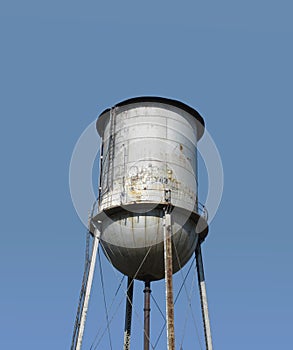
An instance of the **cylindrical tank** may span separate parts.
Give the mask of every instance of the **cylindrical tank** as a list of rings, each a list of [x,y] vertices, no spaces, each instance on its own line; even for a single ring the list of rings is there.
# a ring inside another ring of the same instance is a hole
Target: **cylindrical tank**
[[[136,279],[153,281],[164,278],[164,253],[163,236],[164,212],[167,208],[171,211],[173,234],[172,238],[173,248],[173,272],[178,271],[189,260],[195,249],[198,239],[204,239],[208,231],[205,219],[199,214],[197,194],[197,155],[196,146],[204,131],[204,121],[197,111],[181,102],[159,97],[140,97],[124,101],[103,112],[97,120],[97,130],[102,140],[100,170],[100,179],[98,212],[94,219],[101,226],[101,242],[106,256],[119,271]]]

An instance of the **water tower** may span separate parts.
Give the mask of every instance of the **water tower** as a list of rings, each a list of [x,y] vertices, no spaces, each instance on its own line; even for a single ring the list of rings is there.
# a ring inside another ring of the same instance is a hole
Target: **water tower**
[[[204,132],[204,120],[196,110],[179,101],[158,97],[138,97],[121,102],[110,109],[105,110],[98,118],[96,126],[101,139],[99,193],[97,207],[90,219],[89,230],[93,238],[91,257],[86,267],[71,349],[76,350],[81,349],[83,335],[98,247],[100,243],[106,257],[119,271],[128,277],[124,338],[124,350],[130,349],[133,284],[136,279],[145,283],[144,320],[144,350],[149,350],[150,324],[150,302],[151,282],[165,278],[166,296],[166,317],[168,350],[175,350],[173,286],[171,277],[186,264],[195,253],[200,293],[206,345],[206,350],[212,350],[212,345],[202,258],[201,253],[201,245],[208,233],[207,213],[199,204],[197,190],[197,144]]]

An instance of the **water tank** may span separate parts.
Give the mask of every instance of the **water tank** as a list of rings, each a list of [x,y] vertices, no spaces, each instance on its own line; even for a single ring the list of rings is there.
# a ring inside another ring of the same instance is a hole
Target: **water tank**
[[[159,97],[139,97],[124,101],[105,111],[99,116],[96,126],[102,142],[101,152],[98,212],[93,220],[96,225],[100,225],[101,243],[106,256],[115,267],[124,274],[140,280],[151,281],[164,278],[164,253],[163,236],[164,214],[167,207],[171,212],[173,233],[172,237],[173,253],[173,269],[174,273],[184,266],[194,252],[197,242],[204,239],[208,231],[206,218],[199,213],[197,191],[197,142],[204,133],[204,121],[197,111],[181,102]]]

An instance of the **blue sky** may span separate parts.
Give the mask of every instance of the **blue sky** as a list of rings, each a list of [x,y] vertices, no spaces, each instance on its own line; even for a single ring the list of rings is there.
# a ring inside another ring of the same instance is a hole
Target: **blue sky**
[[[292,83],[293,79],[292,4],[288,1],[175,1],[106,1],[29,1],[3,1],[0,10],[0,55],[1,126],[0,130],[1,174],[1,292],[0,347],[4,349],[69,349],[83,270],[85,230],[78,218],[70,199],[68,173],[71,154],[79,135],[104,109],[126,98],[143,95],[156,95],[182,100],[197,109],[205,119],[207,128],[218,146],[224,166],[225,184],[222,202],[203,248],[215,349],[229,350],[290,348],[292,341],[293,291],[292,268],[292,230],[290,226],[292,203]],[[103,308],[100,297],[99,276],[97,271],[85,339],[86,348],[90,348]],[[116,348],[122,348],[119,342],[123,331],[123,302],[121,315],[112,324]],[[200,348],[191,324],[190,333],[184,341],[184,349]],[[110,300],[118,282],[114,272],[106,273]],[[142,285],[138,283],[135,298],[138,314],[142,298]],[[133,343],[133,349],[141,349],[141,338],[138,331]],[[201,194],[205,193],[204,170],[201,175]],[[194,310],[200,327],[200,310],[195,302]],[[152,334],[159,327],[154,312]],[[155,285],[153,294],[160,295],[160,287]],[[102,349],[109,348],[106,339]]]

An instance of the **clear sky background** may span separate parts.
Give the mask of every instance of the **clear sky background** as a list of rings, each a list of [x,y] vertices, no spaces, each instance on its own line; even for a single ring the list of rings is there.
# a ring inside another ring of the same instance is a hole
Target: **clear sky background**
[[[205,119],[207,127],[218,147],[223,161],[225,180],[223,200],[203,248],[215,350],[267,349],[290,349],[293,343],[292,214],[292,85],[293,77],[292,16],[293,6],[291,1],[234,1],[100,1],[50,0],[4,1],[0,4],[0,78],[1,226],[0,349],[69,349],[83,271],[85,240],[85,229],[79,220],[71,201],[68,182],[68,171],[73,148],[82,131],[105,109],[126,98],[143,95],[155,95],[182,100],[197,109]],[[97,271],[85,338],[85,349],[89,349],[104,313]],[[124,299],[119,313],[111,324],[114,349],[122,348]],[[203,341],[195,337],[193,321],[184,341],[184,350],[203,348]],[[117,277],[104,261],[109,304],[118,284]],[[142,284],[138,282],[135,296],[136,312],[142,317]],[[136,319],[133,349],[142,349],[141,333]],[[194,312],[200,330],[200,310],[195,301]],[[154,310],[152,334],[158,329],[160,321],[156,320]],[[99,349],[109,349],[107,336]],[[203,172],[201,193],[205,193]],[[166,349],[163,339],[158,349]]]

